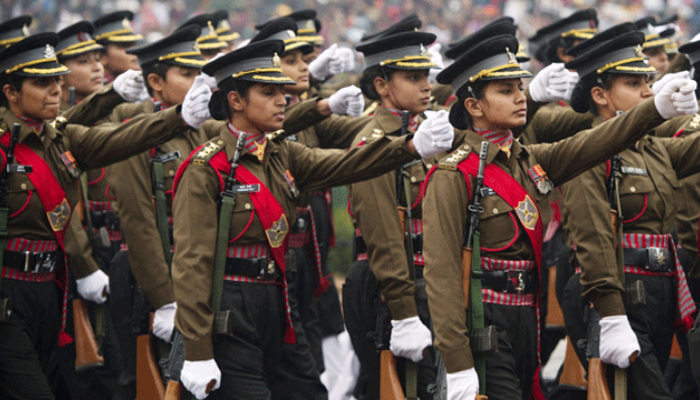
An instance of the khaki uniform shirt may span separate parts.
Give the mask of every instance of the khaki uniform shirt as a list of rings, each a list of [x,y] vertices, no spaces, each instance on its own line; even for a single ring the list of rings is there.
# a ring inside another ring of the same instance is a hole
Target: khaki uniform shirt
[[[193,161],[183,175],[177,189],[173,207],[175,248],[177,249],[173,263],[172,272],[175,294],[178,304],[176,327],[183,335],[187,360],[204,360],[213,358],[212,329],[214,316],[209,305],[218,224],[217,203],[221,190],[219,178],[207,161],[216,152],[200,152],[193,157]],[[289,221],[295,221],[298,200],[293,194],[284,177],[285,171],[289,171],[294,178],[299,191],[311,191],[333,186],[347,184],[381,174],[408,162],[415,157],[405,148],[406,138],[390,139],[382,133],[375,133],[364,145],[348,151],[312,149],[295,142],[279,139],[268,140],[263,162],[259,162],[256,156],[244,151],[239,162],[265,184],[280,203]],[[254,211],[249,195],[242,193],[237,195],[232,217],[229,238],[237,237],[248,224],[252,214],[254,221],[235,244],[267,244],[266,235]],[[208,142],[212,146],[223,148],[230,161],[235,151],[236,139],[225,127],[220,131],[221,136]]]
[[[350,200],[351,210],[360,229],[365,243],[370,267],[375,276],[380,290],[388,306],[393,320],[405,319],[417,315],[415,296],[415,283],[409,279],[407,254],[404,249],[404,235],[397,210],[396,177],[398,172],[392,171],[378,177],[350,185]],[[378,107],[372,120],[354,140],[352,147],[356,147],[376,130],[398,136],[401,128],[401,118],[382,107]],[[427,172],[437,162],[437,155],[409,167],[411,198],[413,203],[420,198],[420,191]],[[411,211],[414,219],[422,218],[421,201]],[[401,204],[405,205],[405,199],[401,199]]]
[[[139,119],[129,124],[117,125],[107,125],[91,128],[73,124],[57,123],[56,129],[52,124],[46,123],[41,136],[35,134],[32,128],[21,121],[15,114],[4,107],[0,107],[0,129],[7,132],[14,123],[20,123],[21,127],[18,141],[28,146],[40,157],[46,161],[59,182],[64,189],[72,212],[81,198],[78,178],[73,178],[59,156],[67,151],[71,152],[81,170],[101,167],[124,159],[137,152],[141,151],[167,139],[173,130],[182,123],[174,109],[164,113],[157,119]],[[39,197],[30,193],[36,190],[26,174],[13,173],[7,176],[7,195],[10,215],[20,212],[8,220],[8,230],[10,237],[19,237],[31,240],[56,240]],[[72,269],[77,278],[85,277],[99,268],[91,256],[87,238],[78,218],[73,218],[65,242],[65,248]],[[151,135],[147,132],[158,132]]]
[[[471,152],[478,153],[482,136],[468,130],[466,138],[460,148],[464,153],[463,157],[443,159],[429,182],[423,206],[425,274],[430,309],[435,335],[435,346],[440,351],[448,374],[474,367],[467,334],[461,266],[461,247],[467,219],[467,208],[471,200],[462,174],[456,170],[456,165]],[[527,170],[539,164],[556,186],[563,183],[631,145],[644,134],[663,121],[656,110],[653,100],[648,100],[625,114],[597,128],[582,132],[570,138],[555,143],[524,146],[514,141],[510,159],[494,145],[489,147],[487,163],[495,163],[524,187],[534,201],[541,206],[548,196],[539,192]],[[482,198],[481,202],[485,211],[480,217],[481,247],[498,250],[486,254],[491,258],[505,260],[535,260],[535,254],[525,229],[514,214],[514,209],[497,195]]]
[[[619,185],[620,203],[624,233],[669,234],[675,222],[679,184],[678,179],[700,171],[700,134],[678,139],[664,138],[648,135],[632,146],[620,152],[622,169],[631,167],[643,172],[623,172]],[[582,269],[580,281],[584,289],[583,295],[589,297],[602,317],[625,314],[622,296],[624,285],[623,260],[617,257],[614,234],[610,221],[610,206],[606,163],[602,163],[562,186],[563,201],[571,216],[570,237],[576,248],[576,257]],[[670,126],[664,123],[654,131],[660,136],[673,136],[662,132]],[[594,125],[601,125],[603,120],[599,118]]]

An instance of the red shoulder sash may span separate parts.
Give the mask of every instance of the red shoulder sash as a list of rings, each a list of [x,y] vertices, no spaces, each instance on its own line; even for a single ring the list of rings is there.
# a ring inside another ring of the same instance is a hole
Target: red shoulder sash
[[[64,190],[54,175],[46,161],[40,157],[26,145],[22,143],[16,143],[14,150],[14,157],[19,164],[32,166],[33,172],[26,174],[32,183],[45,209],[46,215],[58,243],[65,252],[64,245],[65,234],[71,215],[71,208],[69,204]],[[10,135],[7,131],[0,139],[0,143],[8,148],[10,141]],[[3,168],[7,158],[3,154]]]

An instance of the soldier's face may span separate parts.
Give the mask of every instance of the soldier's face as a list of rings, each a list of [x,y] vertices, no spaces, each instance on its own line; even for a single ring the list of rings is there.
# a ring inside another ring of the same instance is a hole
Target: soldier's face
[[[131,43],[129,44],[109,44],[106,49],[105,53],[102,53],[100,60],[105,68],[106,71],[114,76],[116,76],[130,69],[135,70],[141,70],[137,60],[137,56],[126,53],[126,50],[135,44]]]
[[[647,99],[653,96],[653,92],[649,85],[649,75],[619,75],[613,79],[608,90],[604,90],[602,94],[602,99],[598,104],[608,111],[610,116],[614,116],[617,111],[625,112]],[[600,115],[605,116],[605,112],[600,112]]]
[[[181,104],[192,85],[196,76],[200,74],[200,69],[196,68],[191,68],[179,66],[172,66],[167,70],[164,80],[155,74],[149,74],[149,84],[154,92],[154,96],[159,99],[170,105]]]
[[[382,103],[385,107],[401,110],[406,110],[413,114],[417,114],[426,111],[430,103],[430,96],[432,88],[428,78],[429,72],[428,68],[423,70],[395,70],[388,82],[381,78],[376,78],[380,81],[375,80],[375,88],[380,96]]]
[[[661,74],[666,73],[670,63],[668,56],[665,51],[663,46],[658,47],[652,48],[644,51],[644,55],[648,58],[649,65],[653,66]]]
[[[229,105],[233,108],[234,112],[232,119],[233,125],[240,129],[253,133],[258,133],[273,132],[283,128],[284,114],[286,102],[282,86],[269,84],[255,84],[249,89],[248,94],[244,97],[240,97],[234,92],[229,93]]]
[[[62,88],[65,97],[69,87],[75,87],[76,97],[79,100],[104,87],[104,69],[102,65],[99,61],[99,57],[97,52],[90,52],[79,56],[68,59],[63,63],[69,68],[71,72],[63,77]]]
[[[58,115],[60,104],[61,88],[59,82],[59,77],[32,77],[24,79],[21,89],[17,91],[12,89],[9,84],[3,87],[4,93],[8,99],[10,110],[19,115],[38,120],[46,120],[55,119]]]
[[[520,78],[511,79],[495,80],[488,83],[484,89],[483,97],[476,101],[477,113],[472,115],[475,121],[475,126],[484,129],[503,131],[519,127],[525,124],[527,111],[526,102],[526,98],[523,92],[523,84]],[[481,126],[477,126],[476,121],[481,121]]]
[[[299,95],[305,92],[309,89],[309,74],[307,62],[304,62],[301,50],[294,50],[289,52],[284,53],[281,58],[281,68],[284,74],[295,82],[297,85],[285,85],[284,90],[289,93]]]

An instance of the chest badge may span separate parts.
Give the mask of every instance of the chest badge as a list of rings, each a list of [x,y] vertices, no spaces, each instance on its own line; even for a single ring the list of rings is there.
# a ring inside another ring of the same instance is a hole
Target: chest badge
[[[81,176],[81,171],[77,165],[77,163],[70,151],[68,151],[61,154],[60,157],[62,161],[67,169],[69,173],[73,178],[77,178]]]
[[[289,170],[286,170],[283,175],[285,180],[287,183],[291,193],[295,199],[299,196],[299,191],[296,185],[294,177],[291,174]]]
[[[50,224],[53,231],[59,231],[63,230],[66,226],[70,218],[71,212],[70,206],[65,198],[64,198],[62,202],[51,211],[46,213]]]
[[[281,218],[277,221],[273,223],[272,227],[266,231],[267,238],[269,243],[272,248],[276,248],[282,245],[287,234],[289,230],[289,228],[287,220],[286,215],[282,214]]]
[[[533,231],[539,218],[539,213],[537,208],[528,194],[523,201],[519,202],[516,211],[518,217],[520,221],[526,229]]]

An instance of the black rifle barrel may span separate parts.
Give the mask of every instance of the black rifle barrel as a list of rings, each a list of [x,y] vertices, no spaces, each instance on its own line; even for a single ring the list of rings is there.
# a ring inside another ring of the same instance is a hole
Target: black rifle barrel
[[[481,190],[483,186],[484,176],[484,172],[489,145],[489,141],[482,141],[479,156],[479,165],[472,202],[468,208],[468,214],[469,226],[468,233],[465,237],[464,247],[470,248],[475,232],[478,228],[479,222],[479,215],[483,212],[483,208],[480,202],[481,194]]]

